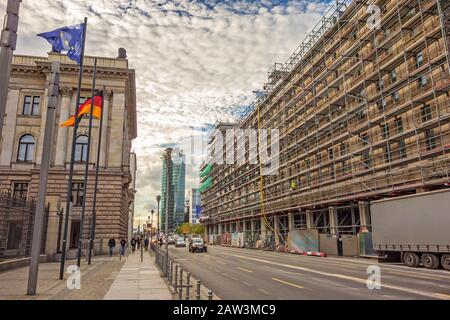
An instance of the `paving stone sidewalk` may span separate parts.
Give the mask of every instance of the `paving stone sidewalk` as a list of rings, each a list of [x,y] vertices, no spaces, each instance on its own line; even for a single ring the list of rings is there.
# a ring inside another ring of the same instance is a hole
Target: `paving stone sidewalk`
[[[106,294],[103,300],[172,300],[173,297],[170,292],[166,283],[160,275],[160,273],[156,266],[153,258],[146,251],[143,255],[143,262],[141,262],[141,257],[140,252],[136,252],[129,255],[112,285]]]

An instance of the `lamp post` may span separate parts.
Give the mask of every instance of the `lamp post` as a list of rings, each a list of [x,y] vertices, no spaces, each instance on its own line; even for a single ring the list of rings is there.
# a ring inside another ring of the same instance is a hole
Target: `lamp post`
[[[152,208],[151,213],[151,222],[150,237],[150,243],[152,242],[153,234],[153,229],[154,225],[153,220],[154,211]]]
[[[160,224],[159,220],[160,214],[160,205],[161,197],[159,194],[156,198],[157,202],[157,239],[159,242],[160,234]]]

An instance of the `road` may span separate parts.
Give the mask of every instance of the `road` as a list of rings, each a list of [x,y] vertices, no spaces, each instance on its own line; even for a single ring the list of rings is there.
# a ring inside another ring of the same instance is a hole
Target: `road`
[[[328,257],[324,258],[312,257],[290,254],[229,247],[209,246],[207,253],[189,253],[186,248],[170,248],[170,255],[178,263],[222,299],[251,300],[298,300],[309,299],[318,300],[337,299],[341,300],[364,299],[450,299],[450,272],[443,270],[432,270],[420,268],[410,268],[400,264],[388,263],[378,264],[377,260],[367,259]],[[370,275],[366,272],[370,265],[379,266],[381,271],[381,289],[368,289],[367,280]]]

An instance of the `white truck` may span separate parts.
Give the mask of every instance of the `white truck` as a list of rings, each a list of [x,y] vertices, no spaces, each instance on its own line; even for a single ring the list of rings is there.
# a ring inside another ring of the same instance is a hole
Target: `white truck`
[[[379,256],[399,256],[404,264],[410,267],[417,267],[421,264],[426,268],[432,269],[443,268],[450,271],[450,188],[436,191],[427,192],[375,201],[371,203],[371,214],[373,238],[373,245]]]

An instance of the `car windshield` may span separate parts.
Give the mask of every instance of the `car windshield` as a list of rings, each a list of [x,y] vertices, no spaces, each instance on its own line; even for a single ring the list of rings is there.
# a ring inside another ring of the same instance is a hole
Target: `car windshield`
[[[193,242],[196,243],[201,243],[199,244],[203,243],[203,240],[201,239],[193,239]]]
[[[183,243],[185,241],[182,239],[178,239],[177,242]]]

